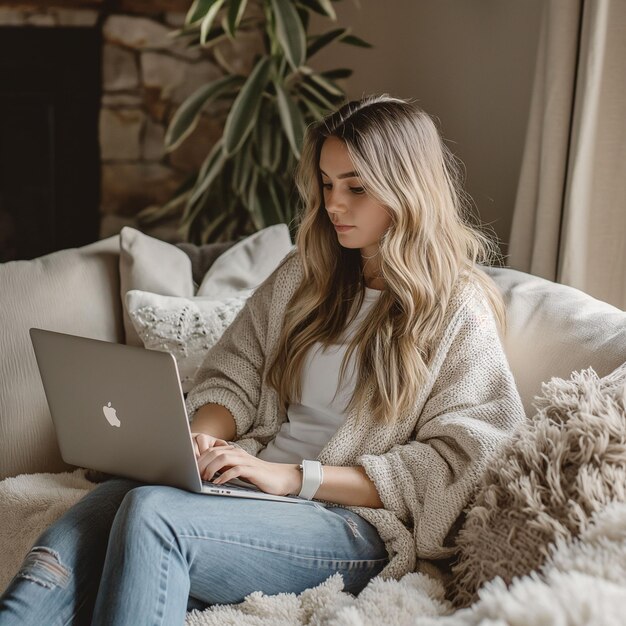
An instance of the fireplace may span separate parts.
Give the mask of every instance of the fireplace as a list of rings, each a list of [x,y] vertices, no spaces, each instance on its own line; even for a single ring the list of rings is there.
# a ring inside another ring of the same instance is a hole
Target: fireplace
[[[98,124],[101,94],[101,34],[98,28],[70,28],[0,27],[0,262],[37,257],[59,249],[83,245],[98,239],[99,221],[100,158],[98,140]]]
[[[226,111],[224,103],[214,102],[203,111],[195,131],[172,152],[164,152],[164,133],[180,103],[202,86],[224,74],[211,50],[188,46],[184,40],[172,40],[170,33],[182,25],[192,0],[17,0],[7,4],[0,2],[0,262],[32,258],[64,248],[82,245],[117,234],[126,224],[168,242],[180,241],[178,214],[155,224],[142,224],[136,216],[147,207],[162,206],[191,173],[197,171],[222,131]],[[233,68],[252,63],[254,45],[243,44],[231,51],[227,45],[222,55]]]

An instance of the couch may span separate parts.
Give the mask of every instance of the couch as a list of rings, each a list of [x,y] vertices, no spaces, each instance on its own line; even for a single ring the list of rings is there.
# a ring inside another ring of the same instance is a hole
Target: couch
[[[129,305],[153,294],[151,310],[183,298],[202,306],[218,298],[228,302],[231,318],[218,311],[224,325],[230,320],[263,276],[268,274],[290,247],[287,229],[283,224],[243,242],[202,246],[162,243],[127,227],[121,234],[78,248],[59,251],[36,259],[0,264],[0,482],[5,487],[4,516],[17,527],[1,530],[0,543],[0,592],[4,589],[39,531],[92,486],[88,472],[62,462],[56,442],[54,431],[27,329],[34,326],[107,341],[160,349],[158,343],[150,345],[137,318],[129,319]],[[626,361],[626,313],[576,289],[508,268],[484,267],[502,292],[507,307],[508,331],[501,339],[529,419],[535,412],[534,402],[548,380],[555,378],[565,379],[578,370],[590,367],[599,379],[607,376]],[[298,618],[305,623],[307,601],[316,606],[324,596],[329,606],[346,608],[348,600],[335,601],[342,590],[340,581],[329,579],[317,596],[305,595],[294,600]],[[30,494],[17,493],[19,485],[28,485],[37,506],[28,515],[39,515],[37,524],[10,517],[11,497],[24,503]],[[425,602],[443,602],[434,589],[414,581],[422,574],[411,574],[400,592],[430,589]],[[391,597],[401,588],[386,588],[392,581],[373,581],[371,594],[383,593]],[[56,488],[75,494],[60,507],[47,494]],[[180,354],[179,369],[189,366],[191,374],[198,363],[196,355]],[[224,615],[207,613],[204,621],[193,621],[191,612],[188,623],[223,623]],[[16,547],[16,536],[22,537],[22,544]],[[245,617],[231,623],[247,623]],[[19,530],[22,524],[30,533]]]

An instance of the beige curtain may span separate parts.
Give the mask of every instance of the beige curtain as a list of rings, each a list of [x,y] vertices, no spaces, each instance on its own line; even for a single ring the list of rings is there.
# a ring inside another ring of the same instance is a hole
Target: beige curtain
[[[510,236],[508,263],[511,267],[575,287],[626,310],[626,0],[545,0],[527,135]]]

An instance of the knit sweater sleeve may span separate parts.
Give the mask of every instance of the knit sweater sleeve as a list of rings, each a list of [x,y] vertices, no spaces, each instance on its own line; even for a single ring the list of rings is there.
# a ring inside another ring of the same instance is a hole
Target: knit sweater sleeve
[[[484,298],[475,296],[457,311],[442,342],[449,344],[438,351],[443,355],[431,392],[421,412],[411,440],[404,444],[395,446],[383,455],[361,455],[357,460],[374,483],[385,508],[412,529],[418,558],[440,558],[452,555],[451,531],[470,498],[497,447],[504,442],[525,419],[524,410],[498,334],[495,318]]]
[[[230,411],[235,421],[237,438],[249,430],[255,421],[261,390],[261,373],[263,369],[266,353],[266,338],[268,323],[268,314],[271,303],[273,290],[277,275],[280,270],[280,266],[250,296],[241,310],[216,343],[207,353],[195,376],[193,386],[189,392],[185,401],[188,416],[191,423],[198,408],[209,403],[220,404]]]

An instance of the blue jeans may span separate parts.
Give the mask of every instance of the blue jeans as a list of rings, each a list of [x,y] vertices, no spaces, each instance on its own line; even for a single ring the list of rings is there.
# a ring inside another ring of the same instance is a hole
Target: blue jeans
[[[42,533],[0,599],[0,626],[92,624],[147,626],[184,624],[187,610],[240,602],[251,592],[261,591],[268,595],[283,592],[299,593],[317,585],[338,571],[342,574],[346,590],[357,595],[388,562],[388,553],[375,528],[361,517],[341,507],[325,507],[315,502],[296,504],[195,494],[173,487],[153,485],[116,477],[98,485]]]

